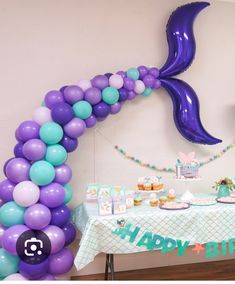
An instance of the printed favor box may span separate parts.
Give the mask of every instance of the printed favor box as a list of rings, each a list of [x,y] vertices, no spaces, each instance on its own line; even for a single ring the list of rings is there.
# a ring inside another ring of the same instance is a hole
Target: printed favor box
[[[98,205],[99,215],[102,216],[112,215],[112,198],[110,197],[102,197],[98,199]]]

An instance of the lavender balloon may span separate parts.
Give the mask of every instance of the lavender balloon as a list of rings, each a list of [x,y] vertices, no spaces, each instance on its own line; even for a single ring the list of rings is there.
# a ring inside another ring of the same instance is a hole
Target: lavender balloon
[[[6,175],[10,181],[14,183],[18,183],[29,179],[29,174],[30,164],[26,159],[20,158],[14,158],[7,163],[6,168]]]
[[[45,99],[45,103],[48,108],[52,109],[57,103],[61,103],[64,102],[64,98],[62,93],[61,92],[56,90],[51,90],[53,91],[50,91],[46,94]]]
[[[6,230],[6,228],[0,224],[0,249],[2,246],[2,242],[5,230]]]
[[[85,100],[89,102],[92,105],[94,105],[100,102],[102,97],[101,96],[101,91],[97,88],[93,87],[86,90],[85,95]]]
[[[50,256],[49,259],[49,267],[48,272],[52,274],[53,275],[60,275],[66,273],[72,268],[73,264],[73,256],[71,252],[68,249],[64,248],[59,252]]]
[[[40,195],[40,202],[46,206],[50,208],[54,208],[59,206],[63,204],[65,196],[65,191],[63,187],[63,186],[58,183],[53,182],[53,183],[50,184],[41,188]]]
[[[55,177],[54,181],[57,183],[59,183],[63,185],[69,183],[70,179],[71,181],[72,175],[72,171],[70,167],[66,164],[62,164],[62,165],[55,168]]]
[[[46,227],[43,231],[48,237],[51,243],[51,253],[53,254],[57,253],[62,250],[63,246],[64,248],[65,241],[65,237],[63,232],[60,228],[56,226],[51,225],[47,227]]]
[[[96,116],[92,114],[89,118],[85,119],[85,123],[87,128],[91,128],[96,125],[97,121],[96,117],[94,117]]]
[[[26,225],[31,229],[36,230],[40,230],[44,228],[50,223],[51,219],[51,213],[49,209],[45,206],[42,204],[35,204],[27,209],[24,216],[24,220]]]
[[[85,123],[82,119],[75,117],[77,118],[73,118],[69,123],[64,126],[64,130],[66,134],[67,135],[72,138],[77,138],[81,136],[85,131],[86,127]]]
[[[38,139],[31,139],[26,142],[23,147],[23,153],[26,158],[31,161],[37,161],[43,159],[45,155],[46,151],[47,148],[45,143],[42,140]]]
[[[33,121],[23,121],[18,128],[17,132],[19,137],[21,141],[25,142],[29,140],[30,139],[38,138],[39,137],[39,133],[40,125]]]
[[[64,89],[64,97],[65,101],[72,105],[81,100],[83,100],[84,96],[83,90],[78,86],[72,85],[74,86],[68,86],[68,87]]]

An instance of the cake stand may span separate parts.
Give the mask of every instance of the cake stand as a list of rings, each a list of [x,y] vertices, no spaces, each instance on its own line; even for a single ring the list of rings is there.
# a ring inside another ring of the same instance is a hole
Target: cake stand
[[[183,194],[180,199],[182,200],[180,201],[191,201],[194,197],[195,196],[191,193],[190,189],[190,185],[192,182],[196,182],[201,180],[201,177],[197,177],[199,178],[175,178],[175,180],[179,181],[184,183],[185,188],[185,192]]]
[[[138,194],[136,195],[144,195],[144,199],[149,199],[151,194],[154,193],[156,194],[165,192],[165,189],[164,188],[160,190],[149,190],[151,191],[145,190],[141,190],[137,189],[134,191]]]

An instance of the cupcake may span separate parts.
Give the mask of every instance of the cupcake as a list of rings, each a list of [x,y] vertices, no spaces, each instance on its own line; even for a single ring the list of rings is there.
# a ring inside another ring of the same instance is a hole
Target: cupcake
[[[167,195],[168,201],[173,202],[176,200],[175,191],[174,189],[170,189],[168,193],[168,197]]]
[[[152,186],[150,182],[148,182],[144,184],[144,190],[149,191],[153,190],[152,189]]]
[[[161,205],[165,204],[168,200],[169,199],[165,196],[163,196],[159,198],[160,205]]]
[[[155,195],[154,193],[150,195],[150,201],[149,202],[150,206],[155,207],[159,206],[158,205],[158,199],[156,197],[156,193]]]
[[[140,197],[135,197],[134,200],[134,206],[140,206],[142,203],[142,198]]]
[[[157,191],[162,189],[163,187],[163,183],[155,182],[153,182],[153,190],[156,190]]]
[[[142,177],[138,179],[138,184],[137,185],[139,190],[144,190],[144,177],[143,179]]]

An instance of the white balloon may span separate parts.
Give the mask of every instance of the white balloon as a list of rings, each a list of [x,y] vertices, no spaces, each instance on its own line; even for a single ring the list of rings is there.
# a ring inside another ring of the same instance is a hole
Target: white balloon
[[[91,81],[83,79],[84,80],[79,80],[77,85],[85,92],[86,90],[92,87],[91,82]]]
[[[135,86],[134,91],[138,94],[140,94],[144,92],[145,88],[145,87],[144,83],[140,80],[136,80],[135,82]]]
[[[18,273],[14,273],[16,274],[12,274],[8,276],[5,278],[4,277],[4,281],[25,281],[29,280],[27,279],[20,274]]]
[[[48,108],[44,106],[38,108],[34,111],[33,116],[33,120],[39,124],[40,125],[41,125],[47,122],[51,122],[52,121],[51,114],[51,110]]]
[[[40,194],[40,190],[38,186],[32,182],[30,181],[23,181],[16,185],[13,191],[13,198],[15,202],[19,205],[24,207],[28,207],[34,205],[39,200]]]

